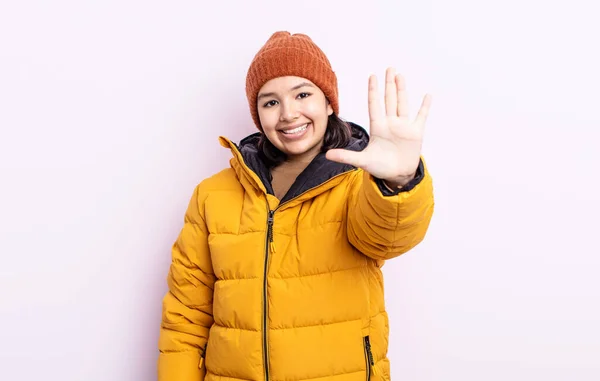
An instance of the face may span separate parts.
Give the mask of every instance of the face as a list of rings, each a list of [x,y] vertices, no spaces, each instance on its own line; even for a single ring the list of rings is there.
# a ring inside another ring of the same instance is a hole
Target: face
[[[264,133],[271,143],[291,159],[303,159],[310,160],[317,155],[322,145],[328,121],[328,116],[332,114],[333,110],[322,91],[312,82],[301,77],[287,76],[273,79],[266,83],[259,91],[257,100],[258,114]]]

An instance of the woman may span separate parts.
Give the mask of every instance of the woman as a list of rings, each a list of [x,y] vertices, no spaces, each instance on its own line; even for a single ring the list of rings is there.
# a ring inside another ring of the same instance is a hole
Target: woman
[[[231,167],[199,183],[185,215],[185,224],[173,248],[160,335],[158,369],[159,381],[224,380],[302,380],[333,377],[337,380],[389,380],[388,321],[385,310],[381,267],[384,261],[406,252],[423,240],[433,212],[432,181],[420,157],[423,131],[431,100],[427,95],[414,122],[409,120],[404,80],[391,69],[386,72],[385,113],[380,108],[375,76],[369,79],[370,138],[360,126],[339,119],[337,79],[327,58],[307,35],[276,32],[255,56],[247,75],[246,89],[251,113],[259,132],[246,138],[237,145],[222,137],[219,142],[232,151]]]

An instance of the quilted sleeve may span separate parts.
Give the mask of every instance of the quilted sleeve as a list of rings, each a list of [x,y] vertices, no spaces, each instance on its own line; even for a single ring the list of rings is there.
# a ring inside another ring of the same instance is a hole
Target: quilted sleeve
[[[205,372],[202,362],[205,348],[208,338],[209,330],[213,323],[213,287],[215,280],[208,245],[208,233],[203,214],[203,198],[198,186],[190,202],[184,218],[184,225],[172,249],[172,260],[167,278],[168,290],[163,300],[162,319],[159,340],[158,381],[203,381]]]
[[[421,167],[423,172],[421,181],[405,191],[390,195],[384,195],[378,186],[376,180],[368,173],[361,170],[357,173],[357,177],[350,190],[348,202],[347,231],[348,237],[351,244],[364,254],[376,260],[387,260],[398,256],[410,250],[423,240],[428,229],[434,207],[433,187],[431,178],[422,160]]]

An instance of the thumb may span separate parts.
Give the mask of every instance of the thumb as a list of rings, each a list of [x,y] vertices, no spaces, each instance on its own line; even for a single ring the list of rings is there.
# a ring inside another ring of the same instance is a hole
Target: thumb
[[[329,160],[345,164],[348,164],[357,167],[361,167],[363,163],[364,159],[364,153],[360,152],[352,151],[344,149],[329,149],[326,154],[326,158]]]

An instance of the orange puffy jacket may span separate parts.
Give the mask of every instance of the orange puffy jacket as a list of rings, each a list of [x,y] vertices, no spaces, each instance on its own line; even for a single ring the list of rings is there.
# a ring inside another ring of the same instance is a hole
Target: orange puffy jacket
[[[432,181],[422,160],[416,179],[397,194],[390,193],[381,182],[362,170],[326,160],[323,153],[317,156],[299,177],[281,202],[272,193],[269,172],[257,155],[258,133],[243,139],[239,146],[224,138],[220,138],[221,144],[232,151],[231,167],[203,181],[197,186],[185,215],[185,223],[172,251],[172,262],[168,277],[169,290],[164,299],[159,345],[158,381],[195,381],[252,380],[281,381],[317,379],[342,381],[389,380],[388,341],[388,318],[385,310],[382,272],[380,268],[385,260],[407,252],[424,238],[433,212]],[[353,139],[347,149],[362,150],[369,140],[366,132],[352,123]]]

